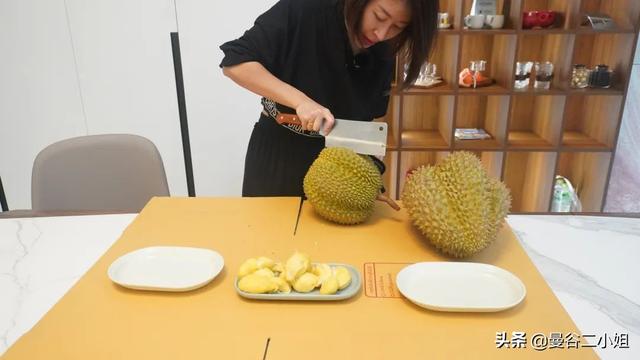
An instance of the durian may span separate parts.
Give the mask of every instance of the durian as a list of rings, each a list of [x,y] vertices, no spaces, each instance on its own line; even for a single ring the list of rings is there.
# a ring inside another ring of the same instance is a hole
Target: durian
[[[291,287],[289,283],[282,277],[275,277],[271,279],[277,286],[278,288],[278,292],[283,293],[290,293],[291,291]]]
[[[300,293],[308,293],[320,287],[319,294],[326,295],[334,294],[348,286],[351,282],[351,274],[345,266],[334,266],[324,263],[318,263],[312,264],[309,255],[296,251],[285,263],[277,262],[265,257],[251,258],[246,260],[239,268],[237,284],[239,289],[246,292],[259,294],[264,293],[274,293],[287,294],[294,290]]]
[[[382,187],[382,179],[379,170],[368,156],[358,155],[350,149],[331,147],[323,149],[308,171],[303,182],[304,193],[316,212],[321,216],[331,221],[342,224],[355,224],[363,222],[372,214],[376,197],[378,196]]]
[[[436,166],[421,166],[408,176],[401,197],[403,203],[412,221],[433,245],[445,253],[458,258],[470,256],[482,250],[495,240],[512,203],[509,191],[502,182],[489,176],[477,156],[461,150],[450,155]]]
[[[254,272],[254,271],[258,270],[257,260],[254,258],[249,258],[243,263],[241,265],[238,272],[238,277],[242,278],[243,277]]]
[[[310,292],[316,288],[318,279],[317,276],[309,272],[306,272],[297,278],[293,284],[293,287],[297,292],[304,293]]]
[[[322,284],[320,289],[320,293],[324,295],[329,295],[334,294],[338,291],[339,287],[338,278],[334,275],[332,275],[326,279]]]
[[[257,270],[253,273],[253,274],[265,276],[269,278],[271,278],[275,277],[275,275],[273,271],[271,269],[267,268],[262,268]]]
[[[342,266],[338,266],[334,268],[334,274],[337,280],[338,284],[338,288],[341,290],[347,287],[351,282],[351,275],[347,269]]]
[[[272,270],[276,273],[283,273],[284,271],[284,266],[281,262],[277,262],[273,265]]]
[[[259,257],[256,259],[256,263],[258,267],[258,268],[263,269],[261,268],[266,268],[271,269],[274,267],[275,263],[273,260],[267,257]]]
[[[269,293],[277,291],[279,287],[277,283],[273,279],[263,275],[252,273],[254,274],[249,274],[241,278],[238,283],[238,288],[243,291],[250,293],[260,294],[261,293]]]
[[[308,255],[302,253],[296,252],[286,261],[285,268],[285,278],[288,282],[293,283],[300,276],[310,270],[311,263]]]
[[[327,279],[333,274],[332,268],[327,264],[321,263],[323,264],[317,264],[312,267],[312,273],[314,274],[318,277],[318,281],[317,286],[319,286]]]

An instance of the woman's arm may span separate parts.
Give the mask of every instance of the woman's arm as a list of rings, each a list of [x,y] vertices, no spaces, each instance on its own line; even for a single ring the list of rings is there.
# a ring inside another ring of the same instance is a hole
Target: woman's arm
[[[273,75],[261,64],[255,61],[250,61],[231,66],[227,66],[223,67],[223,74],[228,77],[241,86],[259,95],[296,110],[298,116],[302,123],[303,128],[309,130],[319,131],[321,126],[323,126],[323,132],[327,133],[333,126],[335,119],[329,110],[314,101],[296,88],[282,81]]]

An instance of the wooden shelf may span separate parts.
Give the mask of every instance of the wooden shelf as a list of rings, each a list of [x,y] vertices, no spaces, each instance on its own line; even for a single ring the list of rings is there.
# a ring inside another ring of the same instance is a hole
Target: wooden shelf
[[[441,133],[436,130],[404,130],[401,137],[402,148],[411,149],[446,149],[450,147],[445,140]]]
[[[562,95],[566,94],[566,89],[556,87],[552,85],[549,90],[537,89],[533,89],[533,78],[531,81],[530,87],[526,89],[514,89],[513,92],[514,95],[534,95],[538,96],[551,95]]]
[[[543,96],[520,95],[512,97],[511,116],[509,122],[507,146],[511,148],[550,149],[558,145],[560,138],[560,132],[565,100],[564,96]]]
[[[457,140],[457,138],[454,142],[454,148],[460,150],[500,150],[503,146],[495,139],[491,139],[469,140]]]
[[[582,204],[582,211],[589,212],[598,211],[602,211],[606,186],[606,181],[612,154],[608,152],[602,152],[598,153],[594,152],[584,153],[566,152],[559,155],[556,174],[563,176],[571,182]]]
[[[604,89],[596,88],[587,88],[583,89],[571,89],[567,90],[567,94],[572,95],[624,95],[624,89],[612,88],[602,88]]]
[[[601,212],[624,105],[640,23],[640,0],[497,0],[498,13],[505,15],[505,28],[497,30],[464,28],[463,17],[470,12],[473,0],[439,0],[441,12],[449,12],[452,29],[442,30],[428,61],[436,64],[445,84],[428,89],[413,87],[403,91],[393,88],[388,113],[384,120],[389,124],[389,154],[385,161],[392,174],[385,174],[385,181],[392,194],[400,196],[407,171],[421,165],[434,165],[453,151],[470,151],[478,156],[490,175],[500,179],[511,189],[513,200],[512,213],[547,213],[550,209],[555,174],[565,176],[577,187],[586,212]],[[554,64],[554,75],[550,90],[533,89],[535,70],[530,79],[530,87],[522,90],[514,89],[515,64],[524,61],[540,62],[549,61]],[[613,71],[613,86],[608,89],[573,89],[569,85],[573,64],[584,64],[590,68],[606,63]],[[474,60],[487,60],[485,75],[496,80],[491,86],[474,89],[458,86],[458,73]],[[554,27],[546,29],[522,29],[522,13],[528,10],[552,10],[562,14]],[[584,13],[606,13],[616,22],[615,28],[599,31],[580,25]],[[455,128],[482,128],[493,137],[485,140],[456,140],[453,133]],[[398,57],[396,79],[401,78],[404,60]]]
[[[507,152],[506,157],[505,166],[503,174],[503,180],[507,186],[511,190],[512,198],[512,210],[515,212],[543,212],[549,210],[553,174],[554,174],[556,154],[553,152]]]
[[[510,131],[508,135],[508,149],[514,149],[518,148],[523,149],[553,149],[553,145],[538,135],[533,132],[527,131]]]
[[[445,82],[439,85],[429,88],[420,87],[414,86],[408,89],[403,91],[403,94],[410,95],[453,95],[456,89],[450,84]]]
[[[516,34],[516,29],[480,29],[464,28],[459,32],[462,34],[473,34],[494,35],[503,35]]]
[[[583,0],[578,3],[580,3],[579,12],[580,14],[589,13],[600,13],[609,15],[613,20],[619,32],[623,32],[628,29],[637,29],[637,22],[640,15],[640,3],[636,0]],[[577,19],[575,28],[578,28],[580,24],[580,19]],[[632,30],[635,34],[637,31]]]
[[[389,196],[394,199],[398,200],[398,193],[396,177],[398,172],[399,158],[399,153],[396,151],[388,151],[384,158],[384,162],[386,169],[383,175],[383,183],[385,187],[387,196]]]
[[[597,140],[590,137],[588,135],[581,132],[573,131],[563,131],[562,143],[563,147],[567,148],[594,149],[605,150],[609,150],[609,147],[605,144],[602,143]]]
[[[510,94],[510,90],[503,86],[496,84],[491,85],[483,87],[475,88],[471,88],[459,87],[459,93],[463,95],[475,94],[482,95],[488,95],[492,94],[499,95],[505,95]]]
[[[623,34],[627,33],[628,34],[634,34],[635,30],[632,28],[621,28],[603,29],[599,30],[593,29],[590,27],[580,27],[570,32],[577,34],[584,34],[586,35],[593,34],[619,33]]]
[[[602,146],[609,148],[615,147],[616,134],[622,113],[622,96],[597,96],[593,95],[585,96],[577,95],[567,96],[565,118],[563,128],[563,135],[562,144],[568,146],[583,146],[577,142],[587,139],[592,139],[591,144],[597,147]],[[571,136],[576,133],[585,135],[581,137]]]

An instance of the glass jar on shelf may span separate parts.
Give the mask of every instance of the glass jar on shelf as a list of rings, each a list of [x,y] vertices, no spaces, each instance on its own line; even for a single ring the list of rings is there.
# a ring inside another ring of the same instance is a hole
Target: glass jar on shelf
[[[583,64],[575,64],[572,69],[572,72],[570,86],[573,88],[587,88],[589,85],[590,70]]]
[[[552,81],[554,72],[554,67],[553,63],[547,61],[540,63],[536,62],[535,65],[536,74],[534,84],[534,89],[543,90],[549,90],[551,86]]]
[[[596,88],[610,88],[612,81],[612,71],[610,70],[608,65],[601,64],[596,66],[596,68],[591,72],[590,77],[589,83],[591,87]]]

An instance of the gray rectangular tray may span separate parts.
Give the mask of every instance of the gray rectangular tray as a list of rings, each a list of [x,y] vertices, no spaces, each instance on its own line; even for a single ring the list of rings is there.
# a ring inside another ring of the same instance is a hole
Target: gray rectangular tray
[[[330,301],[343,300],[352,297],[357,294],[361,286],[361,280],[360,275],[356,268],[350,265],[337,263],[328,263],[330,267],[343,266],[351,273],[351,283],[345,288],[332,295],[324,295],[320,294],[318,289],[308,293],[300,293],[293,290],[288,294],[280,293],[255,294],[242,291],[238,287],[238,278],[236,277],[234,284],[237,293],[241,296],[249,299],[266,300],[279,300],[302,301]]]

